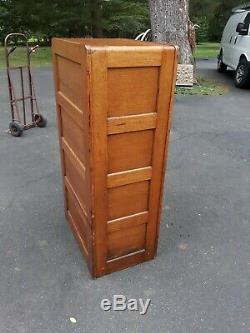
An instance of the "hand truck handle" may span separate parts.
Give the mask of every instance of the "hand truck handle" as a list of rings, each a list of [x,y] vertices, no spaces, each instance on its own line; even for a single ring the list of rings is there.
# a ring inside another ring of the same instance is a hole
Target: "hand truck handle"
[[[29,54],[35,53],[36,51],[39,47],[39,45],[35,45],[35,46],[30,48],[29,50]]]
[[[8,56],[16,50],[17,46],[14,46],[9,49],[8,50]]]

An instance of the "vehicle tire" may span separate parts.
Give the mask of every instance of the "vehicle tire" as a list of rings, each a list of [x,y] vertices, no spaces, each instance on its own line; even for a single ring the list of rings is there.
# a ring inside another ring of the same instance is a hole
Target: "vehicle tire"
[[[222,51],[218,57],[217,66],[217,72],[221,73],[225,73],[227,69],[227,64],[226,66],[223,62],[223,58]]]
[[[22,136],[23,132],[23,125],[17,122],[14,121],[9,124],[9,128],[11,135],[15,137],[19,137]]]
[[[45,127],[46,127],[47,123],[47,119],[45,118],[40,114],[35,114],[34,116],[34,120],[37,126],[42,128]]]
[[[234,77],[235,86],[242,89],[247,87],[250,86],[250,69],[248,63],[246,59],[242,59],[239,63],[235,72],[235,79]]]

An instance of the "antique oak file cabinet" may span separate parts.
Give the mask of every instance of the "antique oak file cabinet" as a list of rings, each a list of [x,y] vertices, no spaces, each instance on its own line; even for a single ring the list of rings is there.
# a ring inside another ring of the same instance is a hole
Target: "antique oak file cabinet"
[[[98,277],[154,258],[157,248],[161,201],[170,127],[170,120],[176,72],[177,52],[175,47],[153,43],[122,39],[55,39],[53,41],[53,54],[57,110],[61,155],[65,202],[65,213],[75,235],[93,277]]]

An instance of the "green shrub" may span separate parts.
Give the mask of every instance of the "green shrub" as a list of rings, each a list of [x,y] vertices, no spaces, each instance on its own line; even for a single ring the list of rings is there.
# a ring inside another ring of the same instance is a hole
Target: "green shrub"
[[[192,20],[193,23],[198,25],[199,26],[196,30],[196,33],[197,43],[203,43],[208,41],[208,37],[209,23],[208,18],[205,16],[201,16],[203,17],[193,17]]]

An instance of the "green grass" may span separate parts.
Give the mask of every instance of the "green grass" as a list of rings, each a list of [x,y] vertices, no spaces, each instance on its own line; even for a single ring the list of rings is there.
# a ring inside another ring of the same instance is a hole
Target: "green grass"
[[[51,48],[49,47],[40,47],[31,57],[31,63],[32,67],[42,67],[51,66]],[[15,66],[20,65],[24,65],[26,61],[26,49],[21,47],[15,50],[10,56],[11,65]],[[2,69],[6,67],[5,58],[4,48],[0,46],[0,69]]]
[[[216,96],[225,94],[228,90],[229,89],[222,84],[211,80],[205,79],[201,77],[199,77],[196,84],[195,83],[193,87],[177,87],[176,90],[176,94],[179,95],[186,95],[184,96],[191,95],[199,95]]]
[[[45,67],[51,65],[51,51],[50,47],[40,47],[36,53],[32,55],[32,67]],[[213,58],[217,57],[219,50],[219,43],[203,43],[198,45],[197,44],[196,57],[197,59],[202,58]],[[24,64],[25,60],[25,49],[19,47],[11,56],[13,66],[14,65],[20,65]],[[6,67],[5,63],[4,48],[0,46],[0,70]]]
[[[219,47],[220,47],[219,43],[202,43],[198,45],[196,51],[195,56],[197,59],[204,58],[216,58],[219,52]]]

